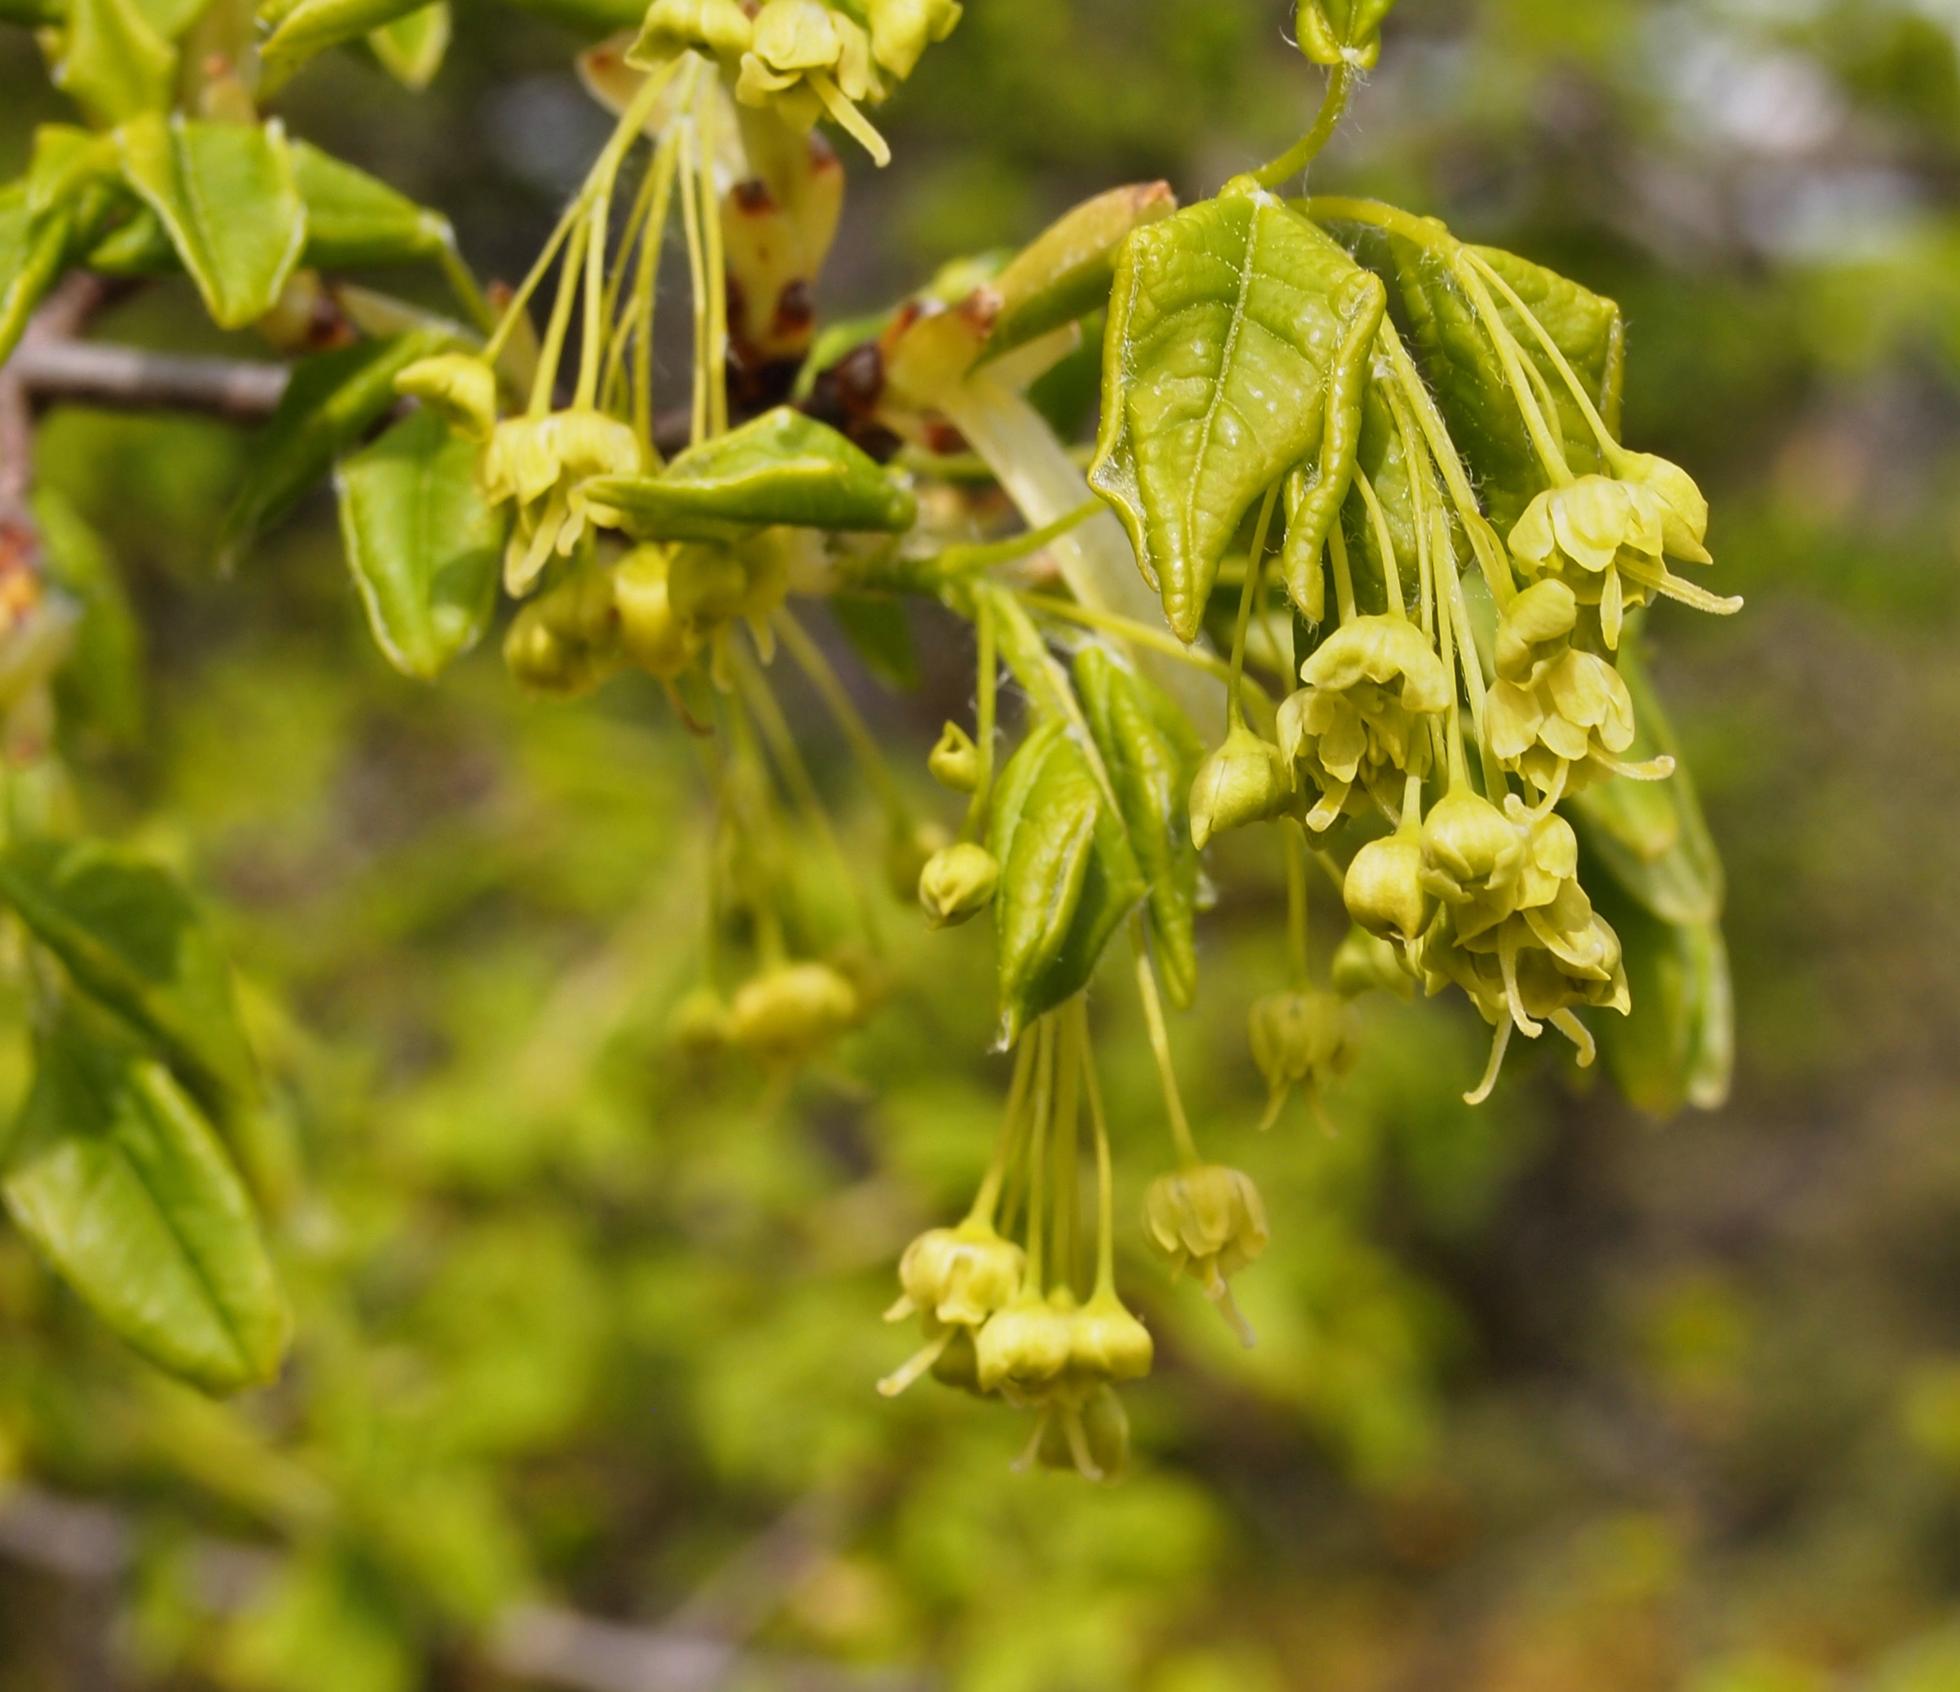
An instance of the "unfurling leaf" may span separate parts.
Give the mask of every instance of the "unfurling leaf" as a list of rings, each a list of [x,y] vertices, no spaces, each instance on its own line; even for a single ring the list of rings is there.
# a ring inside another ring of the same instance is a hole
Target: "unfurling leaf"
[[[276,1372],[290,1332],[288,1314],[245,1187],[209,1121],[161,1062],[88,1031],[72,1013],[39,1042],[37,1078],[0,1163],[0,1196],[20,1229],[114,1331],[154,1363],[213,1392],[229,1392],[270,1380]]]
[[[1546,479],[1521,417],[1520,408],[1490,337],[1446,264],[1423,247],[1399,239],[1390,244],[1417,346],[1452,435],[1476,481],[1492,523],[1508,531]],[[1618,305],[1547,269],[1495,248],[1470,248],[1471,252],[1491,266],[1530,308],[1582,382],[1609,428],[1617,428],[1624,368],[1624,327]],[[1598,442],[1558,371],[1516,310],[1492,288],[1498,314],[1530,366],[1537,371],[1555,409],[1552,421],[1575,475],[1602,468]]]
[[[378,646],[397,670],[427,680],[476,644],[490,620],[506,533],[505,519],[485,503],[476,483],[476,445],[452,432],[432,411],[417,411],[340,468],[337,479],[344,544]]]
[[[162,222],[183,265],[196,284],[215,323],[224,328],[244,327],[272,309],[305,248],[307,215],[282,127],[275,120],[259,126],[147,115],[125,125],[117,134],[125,179]]]
[[[256,446],[247,479],[228,512],[223,529],[222,549],[229,559],[282,516],[325,476],[335,459],[352,446],[396,404],[395,377],[410,364],[444,350],[452,343],[437,331],[421,331],[384,340],[364,341],[312,357],[298,365],[276,412]]]
[[[1320,481],[1344,489],[1348,466],[1326,460],[1329,445],[1353,448],[1352,430],[1328,440],[1326,395],[1331,387],[1353,388],[1353,373],[1365,366],[1385,302],[1382,284],[1284,202],[1242,177],[1215,199],[1138,230],[1127,240],[1118,264],[1105,347],[1103,423],[1090,483],[1124,519],[1144,573],[1159,587],[1170,626],[1185,641],[1195,638],[1223,555],[1252,503],[1296,466],[1321,452]]]
[[[1107,304],[1121,242],[1135,229],[1172,215],[1177,199],[1166,182],[1117,187],[1076,206],[1025,247],[991,284],[1002,302],[986,349],[990,355],[1001,353],[1099,309]]]
[[[1074,663],[1075,689],[1118,800],[1133,851],[1148,886],[1148,907],[1159,969],[1172,1001],[1183,1008],[1192,1002],[1196,983],[1195,919],[1199,882],[1199,862],[1186,805],[1192,776],[1204,752],[1185,714],[1153,684],[1099,644],[1085,647]]]
[[[583,483],[582,495],[590,505],[616,512],[624,527],[641,539],[725,541],[752,529],[780,524],[829,530],[899,532],[910,526],[917,512],[913,495],[858,447],[831,428],[790,407],[780,407],[735,430],[687,450],[656,475],[596,477]]]
[[[200,911],[171,876],[153,864],[100,843],[27,839],[0,851],[0,892],[35,938],[61,961],[78,987],[148,1037],[189,1079],[208,1103],[258,1096],[258,1072],[238,1014],[228,962]]]
[[[1003,1042],[1011,1045],[1031,1020],[1062,1003],[1086,985],[1118,924],[1146,893],[1143,876],[1122,820],[1106,798],[1087,750],[1077,743],[1064,719],[1053,718],[1034,729],[1009,762],[995,791],[989,847],[1001,868],[995,904]]]

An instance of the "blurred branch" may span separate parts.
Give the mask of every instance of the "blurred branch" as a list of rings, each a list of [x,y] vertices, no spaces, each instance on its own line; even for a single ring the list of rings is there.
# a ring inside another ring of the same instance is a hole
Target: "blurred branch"
[[[118,345],[88,342],[31,332],[6,368],[6,376],[36,407],[59,402],[128,411],[166,410],[192,413],[237,423],[255,423],[270,416],[283,396],[290,376],[286,367],[272,362],[166,354]]]
[[[725,1637],[705,1636],[677,1626],[645,1627],[602,1621],[559,1606],[526,1602],[514,1606],[487,1634],[481,1646],[488,1667],[517,1681],[578,1692],[716,1692],[733,1685],[780,1687],[787,1692],[922,1692],[930,1683],[920,1675],[854,1668],[736,1648]],[[0,1559],[86,1585],[112,1584],[124,1577],[134,1563],[140,1533],[128,1517],[106,1505],[65,1498],[29,1483],[0,1490]],[[279,1571],[283,1559],[273,1552],[204,1537],[188,1548],[189,1589],[200,1606],[219,1615],[242,1609]],[[811,1524],[806,1516],[792,1511],[799,1539]]]

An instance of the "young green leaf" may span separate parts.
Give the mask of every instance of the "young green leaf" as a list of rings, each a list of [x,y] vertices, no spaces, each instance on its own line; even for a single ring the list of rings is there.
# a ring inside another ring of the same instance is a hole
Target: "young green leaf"
[[[197,906],[163,869],[101,843],[23,839],[0,851],[0,892],[35,938],[60,960],[78,987],[154,1041],[208,1101],[255,1096],[259,1089],[257,1069],[239,1017],[228,963]]]
[[[428,0],[301,0],[284,13],[260,51],[269,66],[291,67],[333,46],[359,39],[423,7]]]
[[[988,342],[987,356],[995,356],[1107,305],[1120,244],[1135,229],[1172,215],[1177,199],[1165,181],[1115,187],[1075,207],[1025,247],[997,276],[992,285],[1002,303]]]
[[[1489,334],[1445,265],[1426,248],[1396,238],[1390,245],[1417,347],[1453,437],[1473,473],[1492,522],[1507,531],[1546,479]],[[1624,325],[1618,305],[1555,273],[1497,248],[1470,248],[1502,277],[1533,312],[1580,379],[1609,428],[1617,428],[1624,368]],[[1493,289],[1499,316],[1530,367],[1538,372],[1554,406],[1551,421],[1575,474],[1599,469],[1602,458],[1594,435],[1558,371],[1516,309]]]
[[[298,365],[276,412],[257,445],[248,474],[224,521],[221,546],[228,563],[262,531],[281,519],[326,474],[336,458],[361,439],[396,404],[395,377],[408,366],[453,344],[436,331],[420,331],[383,340],[362,341],[312,357]]]
[[[289,1317],[245,1187],[209,1122],[162,1063],[95,1035],[70,1014],[39,1042],[36,1080],[0,1165],[0,1196],[20,1229],[114,1331],[154,1363],[213,1392],[233,1392],[274,1378],[290,1333]]]
[[[1075,688],[1117,798],[1135,857],[1147,883],[1148,907],[1159,969],[1172,1001],[1183,1008],[1192,1002],[1196,984],[1195,919],[1199,881],[1199,859],[1190,828],[1188,793],[1203,750],[1184,713],[1154,685],[1099,643],[1084,647],[1073,665]]]
[[[916,519],[916,503],[910,491],[843,435],[787,405],[678,455],[659,475],[597,477],[583,483],[583,496],[591,505],[614,511],[627,529],[640,538],[664,540],[724,540],[776,523],[831,530],[901,532]]]
[[[276,302],[306,246],[307,210],[296,185],[294,166],[282,127],[275,120],[259,126],[147,115],[125,125],[118,135],[125,179],[158,216],[218,326],[237,329],[266,314]]]
[[[1241,177],[1215,199],[1134,232],[1119,257],[1105,347],[1103,423],[1090,483],[1124,521],[1145,574],[1158,586],[1172,630],[1194,640],[1223,554],[1251,505],[1290,470],[1326,444],[1326,392],[1364,364],[1385,303],[1383,285],[1281,200]],[[1346,466],[1324,463],[1321,478],[1330,487],[1345,485]]]
[[[377,644],[393,666],[414,678],[431,679],[479,640],[492,614],[507,524],[483,499],[476,483],[476,446],[452,432],[433,412],[419,411],[394,427],[370,448],[341,464],[337,477],[344,544]]]
[[[16,182],[0,190],[0,364],[12,353],[34,312],[60,274],[67,255],[70,226],[67,214],[59,208],[37,218],[31,206],[28,185]]]
[[[335,158],[303,140],[289,143],[294,179],[306,213],[306,263],[324,268],[390,264],[434,257],[454,244],[449,220],[421,206],[377,178]]]
[[[1003,1042],[1012,1045],[1029,1022],[1085,987],[1118,924],[1145,894],[1144,880],[1121,818],[1107,804],[1089,758],[1061,718],[1053,718],[1034,729],[1008,763],[995,794],[989,846],[1001,868],[995,905]]]
[[[1724,898],[1722,866],[1688,770],[1681,758],[1673,731],[1632,641],[1622,642],[1618,667],[1634,703],[1637,738],[1621,756],[1630,761],[1644,761],[1665,754],[1677,759],[1674,774],[1659,782],[1616,780],[1586,787],[1571,800],[1570,810],[1586,846],[1632,898],[1663,921],[1685,925],[1712,923],[1720,916]]]
[[[92,121],[107,125],[163,110],[169,103],[178,60],[167,36],[152,23],[136,0],[69,0],[66,25],[54,70],[54,81],[75,100]]]
[[[418,92],[432,83],[446,57],[452,34],[452,12],[447,0],[438,0],[432,4],[424,2],[418,8],[372,32],[368,42],[382,66],[400,83]]]

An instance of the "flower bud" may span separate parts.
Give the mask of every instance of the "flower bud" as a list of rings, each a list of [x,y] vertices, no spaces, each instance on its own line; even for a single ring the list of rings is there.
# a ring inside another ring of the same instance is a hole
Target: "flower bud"
[[[1538,663],[1556,656],[1568,641],[1577,623],[1578,601],[1571,588],[1556,578],[1546,577],[1530,585],[1517,594],[1500,617],[1495,639],[1495,669],[1502,679],[1521,683],[1527,681]]]
[[[620,647],[629,661],[660,680],[675,680],[691,665],[700,647],[697,635],[673,612],[669,588],[669,555],[665,548],[650,545],[637,548],[616,566],[613,574],[614,598],[620,619]]]
[[[1074,1373],[1106,1383],[1140,1378],[1148,1373],[1155,1353],[1151,1334],[1112,1291],[1098,1291],[1072,1316],[1070,1366]]]
[[[898,1273],[904,1296],[886,1315],[892,1321],[920,1311],[937,1322],[976,1328],[1010,1304],[1020,1290],[1025,1264],[1022,1249],[1001,1237],[989,1223],[968,1219],[954,1228],[934,1228],[912,1240],[901,1259]]]
[[[986,908],[992,900],[1001,869],[993,854],[977,844],[964,842],[939,850],[927,862],[918,881],[918,896],[933,928],[962,924]]]
[[[725,1047],[729,1038],[729,1012],[721,996],[710,986],[702,985],[687,993],[676,1005],[669,1019],[669,1034],[684,1056],[697,1061],[712,1057]]]
[[[1042,1467],[1059,1470],[1074,1470],[1093,1482],[1116,1479],[1128,1465],[1130,1446],[1129,1423],[1118,1394],[1106,1384],[1089,1393],[1079,1405],[1058,1405],[1043,1424],[1035,1455]]]
[[[1432,903],[1423,883],[1423,847],[1418,834],[1400,830],[1362,845],[1351,862],[1343,883],[1343,898],[1350,918],[1371,935],[1412,941],[1428,922]]]
[[[1178,1274],[1188,1268],[1201,1279],[1206,1292],[1249,1346],[1252,1335],[1230,1299],[1227,1278],[1255,1261],[1269,1242],[1270,1232],[1261,1198],[1249,1175],[1222,1165],[1194,1165],[1157,1178],[1147,1190],[1144,1213],[1146,1238]]]
[[[748,981],[735,995],[729,1009],[728,1038],[734,1047],[771,1063],[799,1063],[861,1020],[861,998],[848,980],[836,970],[820,962],[805,962],[776,968]]]
[[[982,1391],[1002,1391],[1011,1398],[1033,1395],[1054,1382],[1070,1362],[1073,1312],[1060,1308],[1026,1288],[1013,1304],[991,1317],[975,1336],[976,1372]]]
[[[951,834],[943,825],[933,821],[916,822],[910,819],[894,817],[887,835],[884,867],[888,885],[894,898],[904,900],[922,895],[922,877],[932,859],[951,844]]]
[[[1294,1086],[1303,1085],[1312,1090],[1350,1069],[1355,1054],[1348,1006],[1336,994],[1322,991],[1272,993],[1254,1002],[1249,1017],[1249,1042],[1253,1058],[1269,1089],[1269,1107],[1261,1129],[1272,1126]]]
[[[1430,810],[1421,830],[1422,885],[1438,897],[1457,905],[1506,889],[1516,878],[1524,851],[1521,831],[1495,805],[1467,788],[1453,789]]]
[[[473,440],[488,440],[497,420],[497,386],[495,372],[482,358],[452,352],[423,359],[408,366],[395,379],[396,392],[417,399],[441,413],[458,432]]]
[[[1190,792],[1191,837],[1201,850],[1215,834],[1282,814],[1293,801],[1293,786],[1286,762],[1278,749],[1242,724],[1234,724],[1223,742],[1201,763]]]
[[[928,769],[936,780],[953,791],[971,794],[977,790],[981,774],[981,759],[978,747],[966,730],[956,723],[948,721],[928,758]]]
[[[1351,999],[1373,990],[1383,990],[1407,1001],[1413,995],[1414,979],[1402,953],[1389,940],[1378,937],[1357,924],[1351,928],[1336,949],[1330,965],[1331,980],[1336,991]]]

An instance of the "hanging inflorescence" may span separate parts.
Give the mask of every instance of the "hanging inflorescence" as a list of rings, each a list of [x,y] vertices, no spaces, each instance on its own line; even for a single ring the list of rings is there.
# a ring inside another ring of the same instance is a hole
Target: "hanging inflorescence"
[[[1641,619],[1656,600],[1732,612],[1682,571],[1706,565],[1707,504],[1685,471],[1618,441],[1625,337],[1615,304],[1516,255],[1463,243],[1437,222],[1367,200],[1284,196],[1334,131],[1357,75],[1375,62],[1390,0],[1302,0],[1298,40],[1329,76],[1325,107],[1298,147],[1183,209],[1162,183],[1116,188],[1072,210],[1012,260],[958,263],[881,317],[817,333],[811,290],[840,223],[845,171],[815,124],[832,121],[882,164],[888,151],[866,116],[959,21],[955,0],[653,0],[638,31],[588,52],[580,69],[617,124],[526,278],[491,309],[438,235],[393,256],[438,251],[478,329],[421,322],[394,342],[371,416],[414,403],[339,472],[348,550],[386,653],[428,676],[481,632],[496,585],[514,606],[503,654],[527,688],[576,697],[629,668],[654,678],[698,747],[713,802],[698,986],[675,1012],[675,1039],[694,1058],[733,1048],[779,1079],[820,1058],[891,990],[876,894],[826,806],[772,678],[786,660],[846,745],[886,829],[885,875],[940,928],[992,912],[999,988],[995,1044],[1014,1059],[999,1143],[965,1219],[921,1235],[902,1256],[894,1318],[921,1322],[921,1349],[881,1385],[896,1394],[925,1376],[1035,1412],[1029,1456],[1101,1477],[1122,1468],[1128,1432],[1114,1389],[1151,1368],[1152,1337],[1118,1294],[1112,1137],[1101,1099],[1086,992],[1112,946],[1125,955],[1159,1076],[1173,1161],[1147,1188],[1144,1239],[1175,1273],[1189,1274],[1249,1341],[1229,1283],[1266,1249],[1269,1219],[1250,1177],[1201,1154],[1176,1081],[1169,1014],[1197,997],[1204,852],[1231,833],[1270,824],[1287,887],[1283,988],[1250,1007],[1250,1043],[1275,1122],[1296,1093],[1313,1109],[1354,1060],[1361,994],[1461,991],[1493,1033],[1474,1103],[1490,1095],[1511,1040],[1557,1030],[1591,1064],[1602,1024],[1632,1009],[1629,958],[1696,957],[1702,990],[1661,999],[1680,1070],[1661,1090],[1707,1100],[1724,1081],[1717,902],[1694,803],[1637,660]],[[894,771],[806,616],[817,602],[875,659],[903,598],[931,600],[973,631],[973,719],[947,723],[927,768],[961,813],[939,823]],[[1100,429],[1086,478],[1040,386],[1102,319]],[[315,161],[295,215],[317,235],[321,207],[399,208]],[[270,58],[341,38],[321,18],[350,0],[278,6]],[[1314,878],[1338,884],[1346,921],[1324,948],[1308,932]],[[241,141],[178,119],[179,171]],[[121,165],[141,215],[175,231],[166,191]],[[694,351],[684,391],[668,392],[660,350],[685,338]],[[91,153],[41,149],[74,182]],[[672,271],[689,300],[680,329],[669,323]],[[1601,905],[1633,913],[1625,940]],[[284,132],[251,130],[279,158]]]

